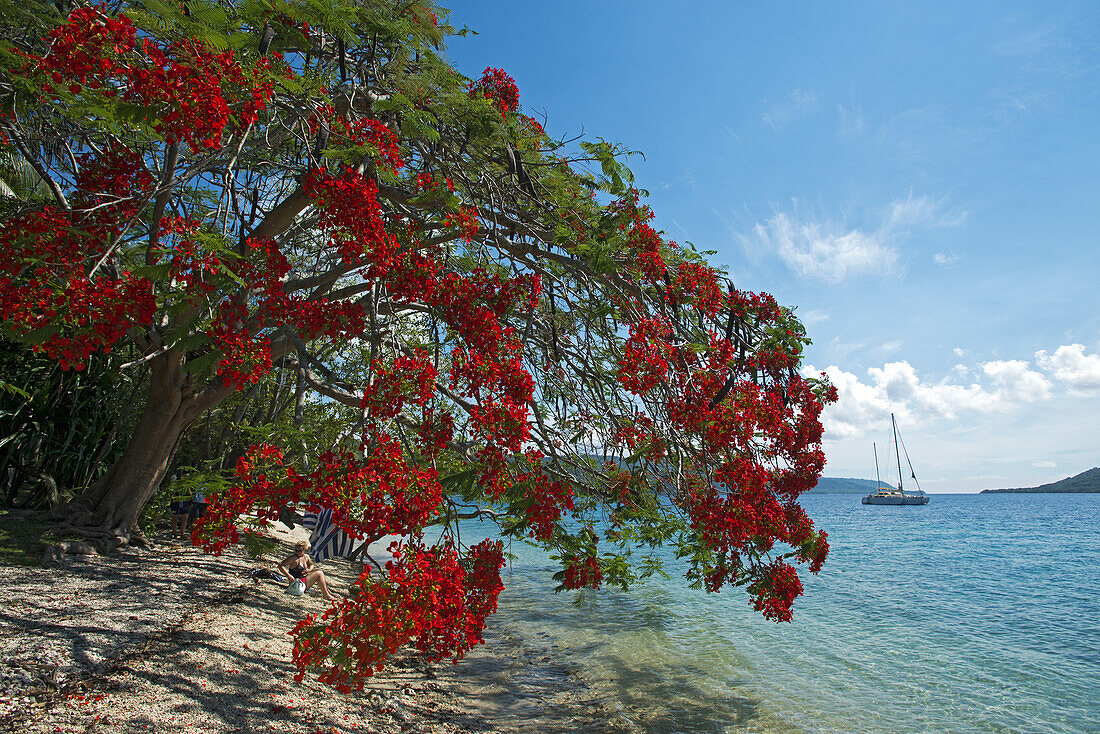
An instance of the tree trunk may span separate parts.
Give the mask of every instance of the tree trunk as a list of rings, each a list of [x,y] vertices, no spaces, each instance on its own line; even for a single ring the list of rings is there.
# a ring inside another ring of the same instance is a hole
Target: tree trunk
[[[198,394],[191,389],[191,376],[183,370],[183,355],[171,351],[152,360],[148,395],[141,417],[122,457],[83,495],[57,513],[72,530],[104,539],[117,545],[128,543],[136,529],[140,513],[159,487],[174,453],[180,435],[192,421],[231,392],[217,378]]]
[[[160,485],[172,456],[178,438],[186,424],[179,391],[164,392],[151,389],[147,404],[124,454],[110,470],[95,499],[93,511],[100,526],[126,536],[134,529],[141,511]]]

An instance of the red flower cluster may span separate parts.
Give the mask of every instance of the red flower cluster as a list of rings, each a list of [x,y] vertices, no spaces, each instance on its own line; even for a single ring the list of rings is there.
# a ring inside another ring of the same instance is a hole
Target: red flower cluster
[[[516,478],[516,483],[524,488],[531,505],[526,509],[526,522],[530,528],[529,535],[539,541],[547,542],[552,539],[555,526],[565,512],[574,509],[573,488],[565,482],[550,479],[540,467],[536,467],[531,471],[519,474]],[[528,451],[529,455],[538,452]]]
[[[384,658],[409,642],[435,662],[449,656],[456,662],[472,647],[483,642],[482,633],[487,616],[495,610],[499,593],[503,588],[499,572],[504,560],[501,542],[484,541],[468,549],[464,563],[454,546],[446,542],[429,549],[420,545],[390,546],[394,559],[386,564],[386,578],[376,577],[366,570],[346,598],[320,616],[309,616],[295,627],[294,663],[298,669],[297,680],[302,680],[307,671],[318,671],[320,680],[344,692],[362,689],[368,677],[381,668]]]
[[[309,121],[310,131],[315,134],[319,131],[324,120],[327,120],[330,131],[335,140],[366,148],[369,155],[386,169],[394,173],[404,167],[405,163],[401,156],[400,143],[397,135],[382,121],[367,117],[349,117],[339,115],[330,103],[319,110]]]
[[[109,351],[129,328],[149,324],[156,310],[151,282],[122,271],[117,278],[105,275],[102,267],[97,273],[87,274],[105,248],[104,233],[75,229],[71,218],[81,216],[80,209],[69,214],[47,206],[10,217],[0,224],[0,311],[16,331],[32,341],[34,350],[55,358],[63,369],[83,369],[90,354],[97,351]]]
[[[445,227],[458,229],[463,239],[468,242],[471,242],[478,232],[480,228],[478,220],[476,208],[468,206],[461,206],[456,210],[448,213],[445,218]]]
[[[283,464],[284,456],[278,448],[267,445],[254,445],[249,448],[245,455],[238,459],[235,468],[236,480],[227,492],[208,498],[207,510],[192,529],[192,542],[215,554],[238,542],[239,538],[237,523],[241,515],[251,512],[257,502],[257,498],[264,498],[266,505],[258,508],[257,516],[261,526],[278,517],[278,511],[288,493],[286,486]]]
[[[323,169],[311,169],[306,179],[306,190],[315,201],[320,215],[320,227],[329,235],[331,245],[336,248],[346,263],[352,265],[369,264],[371,275],[384,276],[397,264],[399,242],[386,231],[377,199],[378,186],[375,182],[349,167],[342,174],[334,175]]]
[[[334,522],[350,535],[371,540],[390,534],[403,535],[418,531],[427,524],[442,501],[442,489],[435,469],[417,467],[410,462],[397,441],[384,432],[378,432],[360,459],[347,452],[326,452],[319,457],[317,468],[307,474],[300,474],[292,467],[281,467],[281,453],[271,445],[252,446],[247,456],[238,461],[235,481],[227,491],[209,498],[207,517],[201,535],[204,546],[215,551],[235,542],[238,536],[237,520],[241,514],[254,512],[262,522],[277,518],[279,510],[286,505],[299,506],[312,511],[332,509]],[[252,457],[262,457],[266,461],[257,461]]]
[[[781,560],[777,560],[767,566],[759,576],[748,586],[754,609],[762,613],[765,618],[777,621],[792,621],[791,606],[795,598],[803,593],[803,588],[795,569]]]
[[[240,127],[255,123],[273,95],[274,87],[270,74],[272,60],[265,58],[248,74],[230,51],[215,54],[197,39],[163,42],[139,37],[129,18],[122,14],[115,18],[106,14],[104,6],[74,8],[65,23],[50,32],[50,51],[42,57],[24,53],[27,64],[25,74],[45,78],[44,91],[56,99],[60,88],[71,94],[81,94],[85,86],[108,98],[120,95],[125,100],[157,111],[157,121],[153,128],[170,142],[185,141],[192,151],[220,147],[223,130],[232,123]]]
[[[597,589],[601,587],[603,579],[603,573],[595,556],[591,554],[565,556],[562,561],[564,568],[564,573],[561,586],[567,590],[575,590],[584,588]]]
[[[765,556],[777,542],[789,545],[800,562],[810,563],[810,571],[817,573],[828,551],[827,535],[816,530],[797,502],[798,496],[812,487],[825,463],[820,446],[822,401],[836,400],[835,391],[829,390],[820,398],[796,370],[804,336],[787,325],[789,318],[770,296],[733,290],[722,295],[714,271],[689,261],[657,277],[654,267],[640,267],[644,279],[665,295],[663,310],[693,306],[712,327],[703,346],[674,339],[674,324],[665,316],[646,316],[640,307],[618,363],[618,380],[626,389],[661,406],[667,426],[717,459],[708,477],[689,476],[676,501],[687,514],[691,530],[710,555],[692,567],[688,577],[700,579],[708,590],[717,591],[726,585],[749,584],[753,605],[769,619],[789,620],[791,602],[802,590],[792,567],[766,562]],[[648,460],[659,461],[662,449],[653,421],[644,415],[619,426],[610,439]],[[632,218],[628,225],[632,243],[649,242],[639,252],[657,253],[657,242]],[[623,523],[630,519],[629,507],[622,502],[622,511],[613,515]],[[617,487],[620,493],[628,490],[631,477],[623,475]],[[770,346],[758,346],[764,333]],[[569,578],[578,579],[578,569]]]
[[[445,185],[450,192],[454,193],[455,189],[453,181],[450,177],[444,178],[441,183],[430,171],[425,170],[418,173],[415,180],[414,191],[418,192],[423,191],[436,191]]]
[[[624,446],[641,457],[654,461],[659,460],[665,456],[666,450],[665,442],[656,436],[655,425],[650,417],[641,412],[618,420],[618,425],[611,438],[611,444],[619,446]]]
[[[123,225],[138,215],[139,206],[153,186],[154,178],[145,168],[141,157],[135,152],[117,144],[108,144],[100,153],[86,153],[77,157],[79,168],[75,181],[76,191],[73,204],[80,214],[74,220],[95,236],[103,238],[104,244],[118,237]]]
[[[521,114],[519,117],[522,124],[527,130],[531,137],[537,141],[541,139],[545,134],[544,126],[534,118],[526,115]]]
[[[718,284],[717,274],[713,268],[697,263],[686,262],[679,265],[676,269],[666,291],[666,300],[673,304],[691,304],[706,316],[712,318],[717,314],[723,304],[723,295]]]
[[[291,468],[287,472],[291,496],[311,510],[332,509],[334,522],[350,535],[371,540],[390,534],[403,535],[418,531],[428,523],[443,499],[436,469],[416,467],[405,455],[399,442],[386,433],[379,431],[360,459],[348,453],[326,452],[320,459],[320,466],[307,475],[299,475]]]
[[[468,88],[471,96],[488,99],[500,112],[502,117],[506,119],[508,114],[516,110],[519,104],[519,92],[513,78],[501,69],[487,67],[480,79],[469,83]]]
[[[169,257],[171,278],[182,288],[184,298],[193,304],[210,293],[217,287],[214,278],[220,271],[221,261],[216,254],[204,250],[201,244],[194,237],[199,227],[197,222],[180,218],[165,218],[161,223],[159,238],[165,256]],[[175,239],[174,245],[168,246],[165,242]]]
[[[229,387],[239,390],[256,383],[271,369],[272,364],[269,339],[265,336],[254,336],[246,329],[235,331],[224,324],[215,324],[209,334],[223,352],[223,356],[217,367],[217,373]]]
[[[436,371],[424,352],[420,350],[412,356],[402,356],[395,358],[390,368],[378,363],[373,364],[374,379],[371,384],[365,389],[361,404],[368,419],[372,421],[386,420],[397,416],[408,401],[422,407],[434,396]]]
[[[440,453],[454,437],[454,418],[448,413],[442,412],[437,416],[432,407],[424,411],[424,418],[417,431],[417,437],[419,441],[419,447],[426,456],[433,457]]]
[[[627,389],[639,395],[646,393],[660,383],[668,372],[669,366],[667,358],[671,348],[668,341],[672,334],[671,326],[661,318],[641,319],[630,327],[630,336],[625,343],[623,357],[619,360],[618,380]]]
[[[658,233],[649,223],[655,217],[650,207],[639,204],[639,192],[632,188],[630,194],[610,204],[609,211],[625,218],[617,227],[625,238],[627,247],[633,258],[633,263],[643,280],[650,283],[657,283],[664,277],[667,270],[661,251],[664,247],[675,248],[675,243],[663,241]]]

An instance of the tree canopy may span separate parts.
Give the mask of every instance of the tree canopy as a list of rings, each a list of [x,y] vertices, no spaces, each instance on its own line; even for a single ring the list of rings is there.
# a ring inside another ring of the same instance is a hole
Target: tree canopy
[[[661,235],[619,147],[602,140],[556,138],[521,110],[516,83],[501,68],[463,77],[443,56],[450,15],[430,2],[265,0],[78,4],[65,14],[31,0],[33,23],[12,3],[5,10],[0,141],[4,154],[35,173],[33,192],[4,196],[0,241],[0,309],[5,333],[71,370],[83,370],[99,354],[129,350],[117,374],[149,370],[143,408],[123,456],[66,511],[69,526],[126,541],[139,511],[158,487],[182,433],[207,411],[275,370],[341,415],[347,426],[319,456],[292,456],[274,443],[257,442],[237,461],[232,481],[214,496],[194,539],[215,553],[289,509],[331,510],[342,529],[367,540],[403,535],[386,567],[368,568],[344,600],[296,628],[295,662],[341,689],[356,687],[398,646],[410,642],[435,658],[459,657],[475,643],[501,589],[502,544],[463,545],[452,530],[461,518],[491,517],[505,534],[545,545],[560,559],[562,588],[624,586],[660,568],[652,547],[670,545],[688,564],[688,581],[711,590],[746,585],[752,605],[770,619],[788,620],[801,586],[791,561],[819,569],[829,546],[796,501],[822,471],[820,410],[835,394],[825,381],[799,372],[807,334],[792,312],[768,295],[742,291],[700,254]],[[439,542],[426,543],[423,530],[443,525]]]

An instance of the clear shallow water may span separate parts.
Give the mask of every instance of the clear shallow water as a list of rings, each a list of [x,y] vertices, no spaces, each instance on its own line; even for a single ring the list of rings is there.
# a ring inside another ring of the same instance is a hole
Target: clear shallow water
[[[500,638],[523,641],[532,667],[569,664],[592,697],[641,732],[1100,732],[1100,495],[935,495],[927,507],[862,507],[857,495],[810,495],[803,500],[809,515],[830,534],[831,555],[819,576],[802,575],[806,593],[797,601],[793,624],[768,623],[751,610],[743,593],[706,594],[687,589],[674,564],[666,567],[673,579],[649,581],[626,594],[615,590],[554,595],[551,563],[536,550],[514,543],[499,610],[485,633],[489,644]],[[464,542],[477,533],[478,525],[466,526]]]

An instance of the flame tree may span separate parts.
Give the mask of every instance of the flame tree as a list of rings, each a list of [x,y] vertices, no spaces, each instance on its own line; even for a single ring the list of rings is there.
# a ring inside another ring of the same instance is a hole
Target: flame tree
[[[0,303],[4,331],[69,369],[82,370],[92,355],[125,346],[136,356],[118,370],[148,369],[149,385],[137,426],[118,462],[63,510],[69,527],[119,543],[132,540],[137,515],[159,485],[180,436],[204,412],[273,371],[285,371],[324,400],[347,407],[348,435],[306,466],[288,460],[277,446],[257,443],[237,463],[233,482],[215,497],[194,539],[215,552],[236,541],[244,523],[269,523],[285,508],[333,510],[338,525],[363,538],[405,535],[386,567],[365,572],[341,603],[296,627],[295,662],[341,689],[356,687],[397,647],[410,642],[433,657],[459,657],[476,642],[500,590],[501,544],[463,545],[452,531],[426,544],[422,530],[473,516],[491,517],[505,533],[545,545],[560,559],[563,589],[623,585],[660,568],[651,547],[670,544],[688,564],[688,581],[712,591],[744,584],[756,610],[784,621],[802,587],[790,561],[819,568],[828,544],[796,501],[822,471],[820,409],[836,396],[825,382],[799,374],[805,332],[791,312],[766,295],[741,291],[693,250],[662,239],[618,149],[603,141],[557,140],[521,110],[515,82],[499,68],[468,79],[449,66],[439,51],[451,29],[446,11],[425,2],[262,0],[78,5],[64,15],[30,1],[31,15],[56,19],[41,31],[5,10],[0,145],[41,180],[39,200],[8,200],[0,234]]]

